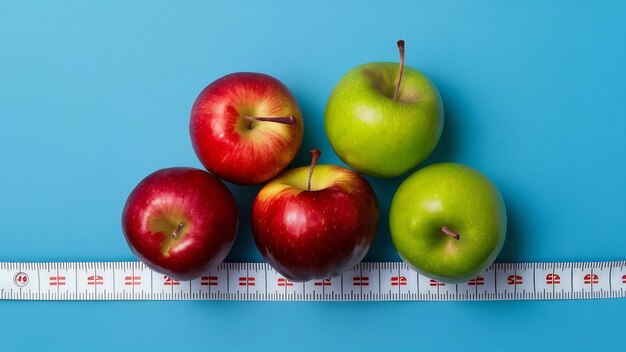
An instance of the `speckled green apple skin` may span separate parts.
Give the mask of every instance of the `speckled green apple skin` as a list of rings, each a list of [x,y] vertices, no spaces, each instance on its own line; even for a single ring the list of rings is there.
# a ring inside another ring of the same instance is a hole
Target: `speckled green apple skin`
[[[357,171],[373,176],[387,178],[402,175],[415,167],[429,156],[439,140],[443,127],[443,106],[438,90],[428,78],[415,69],[405,66],[397,101],[392,99],[395,88],[399,67],[398,63],[384,62],[365,64],[354,68],[341,78],[331,94],[326,106],[325,115],[325,128],[330,144],[341,160]]]
[[[418,272],[446,283],[457,283],[467,281],[475,277],[494,261],[501,249],[506,236],[507,221],[505,204],[499,191],[489,179],[479,172],[467,166],[453,163],[443,163],[432,165],[417,171],[408,177],[399,187],[393,199],[390,211],[390,228],[392,239],[402,259]],[[443,226],[461,235],[458,240],[442,233]]]

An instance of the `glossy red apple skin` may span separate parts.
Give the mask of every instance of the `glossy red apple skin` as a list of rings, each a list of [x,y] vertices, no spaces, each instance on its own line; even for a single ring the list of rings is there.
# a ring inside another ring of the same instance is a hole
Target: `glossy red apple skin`
[[[263,183],[279,174],[294,158],[302,142],[303,134],[303,123],[302,114],[296,100],[286,86],[277,79],[265,74],[246,72],[228,74],[213,82],[202,91],[193,105],[190,122],[190,134],[193,147],[199,159],[206,169],[223,180],[238,184],[247,185]],[[255,121],[251,123],[244,116],[270,117],[291,116],[295,117],[295,123],[291,125],[265,121]]]
[[[235,200],[226,186],[216,177],[205,171],[192,168],[177,167],[158,170],[142,180],[129,195],[122,214],[122,227],[127,241],[132,251],[141,261],[154,270],[180,280],[190,280],[198,277],[203,273],[216,267],[228,254],[235,240],[238,221],[238,215]],[[183,225],[176,239],[171,238],[173,233],[182,221]]]
[[[270,182],[259,192],[253,204],[252,217],[253,232],[258,249],[269,264],[289,280],[299,282],[336,276],[353,267],[361,261],[369,249],[374,238],[378,222],[378,207],[375,194],[368,182],[359,174],[351,170],[335,165],[320,165],[315,168],[312,185],[317,183],[319,190],[306,191],[308,167],[289,170]],[[324,176],[329,179],[320,181]]]

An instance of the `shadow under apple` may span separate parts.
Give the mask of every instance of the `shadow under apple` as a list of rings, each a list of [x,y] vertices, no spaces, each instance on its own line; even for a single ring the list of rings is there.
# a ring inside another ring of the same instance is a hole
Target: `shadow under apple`
[[[264,261],[256,246],[251,227],[251,217],[252,205],[257,193],[261,189],[261,185],[249,186],[241,186],[230,183],[226,183],[236,200],[239,216],[239,220],[236,239],[232,249],[225,260],[227,262],[262,262]]]
[[[524,259],[525,258],[520,258],[519,253],[524,253],[523,247],[525,246],[524,241],[525,238],[524,233],[528,232],[524,227],[524,221],[522,221],[522,217],[519,212],[519,209],[513,206],[512,196],[507,197],[506,189],[503,189],[502,194],[506,205],[507,219],[507,229],[505,242],[501,251],[496,260],[498,262],[516,262]],[[508,198],[510,201],[506,202]]]
[[[439,142],[430,156],[413,170],[408,173],[409,175],[416,171],[416,170],[435,163],[452,162],[454,161],[459,147],[463,142],[463,133],[460,132],[464,130],[463,125],[463,116],[457,112],[456,107],[457,105],[453,99],[445,98],[443,103],[444,107],[444,127]]]

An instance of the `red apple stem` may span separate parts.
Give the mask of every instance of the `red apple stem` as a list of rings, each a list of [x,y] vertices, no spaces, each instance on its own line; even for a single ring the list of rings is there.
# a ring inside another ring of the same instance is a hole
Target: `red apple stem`
[[[172,238],[175,239],[177,238],[180,232],[183,228],[184,227],[184,223],[182,222],[180,222],[175,230],[174,230],[172,234]]]
[[[398,75],[396,86],[392,99],[395,101],[397,98],[399,92],[404,66],[404,56],[405,56],[404,52],[405,44],[404,40],[398,40],[397,45],[399,50],[400,58],[399,74]]]
[[[452,231],[446,227],[445,226],[441,229],[444,234],[449,236],[457,240],[461,239],[460,238],[460,234],[456,232]]]
[[[318,149],[312,149],[310,152],[312,158],[310,166],[309,174],[308,179],[308,191],[312,190],[311,189],[311,184],[313,172],[319,158],[322,152]]]
[[[296,120],[294,116],[280,116],[276,117],[254,116],[243,116],[244,119],[250,122],[250,124],[249,128],[251,128],[252,122],[256,121],[275,122],[278,123],[290,125],[294,125],[296,122]]]

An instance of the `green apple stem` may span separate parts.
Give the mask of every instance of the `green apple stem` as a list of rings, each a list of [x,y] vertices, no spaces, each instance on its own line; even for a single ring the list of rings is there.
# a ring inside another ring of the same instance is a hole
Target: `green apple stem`
[[[314,169],[321,154],[321,151],[318,149],[312,149],[310,152],[312,158],[310,166],[309,174],[308,179],[308,191],[312,190],[311,189],[311,182]]]
[[[456,232],[452,231],[446,227],[445,226],[441,229],[444,234],[449,236],[457,240],[461,239],[460,238],[460,234]]]
[[[294,125],[296,122],[296,120],[294,116],[283,116],[275,117],[253,116],[243,116],[244,119],[250,122],[249,128],[253,127],[252,126],[252,121],[256,121],[275,122],[278,123],[290,125]]]
[[[400,63],[398,76],[396,85],[395,90],[393,96],[393,101],[397,100],[397,97],[399,92],[404,66],[404,48],[405,44],[404,40],[398,40],[397,45],[399,50],[400,58]]]
[[[174,230],[172,234],[172,238],[175,239],[179,236],[180,231],[183,229],[184,225],[184,223],[182,222],[180,222],[175,230]]]

